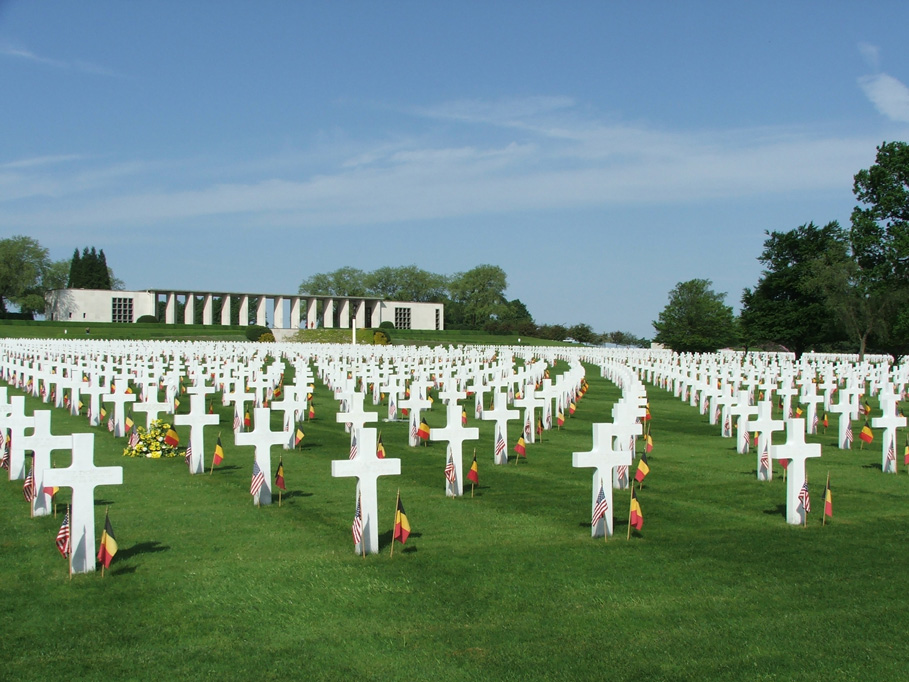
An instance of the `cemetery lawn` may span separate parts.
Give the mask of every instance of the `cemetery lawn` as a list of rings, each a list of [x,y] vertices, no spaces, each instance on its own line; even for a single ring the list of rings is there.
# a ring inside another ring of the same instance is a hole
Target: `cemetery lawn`
[[[813,509],[806,529],[785,524],[785,490],[778,462],[772,482],[755,481],[756,455],[742,455],[694,408],[649,385],[654,446],[640,499],[644,528],[627,541],[628,493],[615,491],[616,535],[608,541],[590,539],[591,469],[572,469],[571,452],[591,450],[591,423],[605,421],[620,391],[587,366],[590,390],[564,428],[527,447],[527,459],[501,468],[492,464],[492,423],[473,420],[472,401],[466,404],[470,424],[482,430],[477,446],[480,484],[473,499],[444,497],[445,443],[409,449],[406,422],[379,423],[388,456],[402,459],[402,475],[378,479],[381,555],[354,556],[350,530],[355,501],[355,480],[330,477],[330,461],[348,457],[349,437],[334,420],[335,403],[320,383],[315,392],[316,421],[304,422],[303,448],[283,453],[287,489],[282,506],[253,507],[249,493],[252,449],[233,446],[230,409],[214,403],[222,424],[206,429],[206,467],[220,430],[226,459],[212,474],[188,476],[182,457],[166,461],[122,458],[123,442],[59,410],[53,414],[53,432],[96,432],[95,464],[124,466],[124,484],[96,490],[96,529],[99,536],[108,506],[119,549],[108,572],[67,577],[66,565],[53,544],[63,516],[30,519],[19,481],[0,481],[0,668],[4,679],[380,680],[589,680],[786,680],[909,679],[909,665],[901,640],[909,615],[901,574],[909,560],[909,512],[906,505],[907,474],[882,475],[879,432],[871,448],[840,451],[834,447],[835,429],[808,441],[823,443],[824,457],[807,461]],[[399,487],[413,533],[389,555],[395,495]],[[824,478],[830,471],[835,517],[822,528]],[[426,418],[432,428],[444,426],[444,411],[439,400]],[[509,451],[517,438],[517,422],[509,423]],[[69,453],[57,452],[53,464],[67,467]],[[465,472],[475,443],[465,442]],[[64,488],[56,501],[62,510],[70,492]],[[28,410],[47,406],[29,397]]]

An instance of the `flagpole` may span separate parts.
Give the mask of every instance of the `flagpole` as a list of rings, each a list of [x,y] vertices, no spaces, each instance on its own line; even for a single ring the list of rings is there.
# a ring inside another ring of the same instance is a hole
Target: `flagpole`
[[[629,505],[628,526],[627,535],[626,540],[630,540],[631,528],[631,514],[632,516],[631,504],[633,500],[634,491],[634,487],[633,482],[630,486],[631,492]]]
[[[213,456],[210,472],[210,476],[211,474],[212,476],[215,463],[214,465],[214,457]],[[221,433],[219,430],[218,438],[218,442],[220,443]]]
[[[474,496],[474,488],[475,484],[473,480],[471,480],[471,497],[473,500]],[[473,451],[474,461],[476,460],[476,449],[475,447]]]
[[[105,529],[103,534],[102,532],[102,540],[105,536],[106,530],[108,523],[109,510],[109,506],[107,506],[105,514]],[[102,565],[101,576],[103,579],[105,571],[105,565],[102,560]]]
[[[807,528],[807,525],[808,511],[805,507],[805,503],[803,502],[804,523],[803,527]],[[805,481],[806,486],[807,484],[807,474],[806,472]]]
[[[602,518],[604,529],[604,544],[608,542],[608,524],[606,520],[605,511]],[[604,488],[604,484],[602,477],[600,481],[601,485],[601,490],[605,489]],[[610,509],[606,511],[611,511]]]
[[[398,508],[400,496],[400,489],[398,489],[396,497],[395,508],[395,521],[397,520]],[[392,541],[391,546],[390,557],[393,557],[395,539],[394,526],[393,528]]]
[[[69,532],[70,532],[68,560],[68,578],[70,582],[72,579],[72,545],[73,547],[72,538],[72,532],[73,526],[72,522],[72,518],[70,515],[70,527]],[[67,505],[67,513],[69,516],[71,508],[70,505]]]

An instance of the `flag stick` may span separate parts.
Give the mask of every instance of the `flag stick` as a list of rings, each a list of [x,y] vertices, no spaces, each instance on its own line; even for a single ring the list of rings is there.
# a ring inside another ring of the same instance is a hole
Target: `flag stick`
[[[279,508],[281,507],[282,501],[282,492],[283,492],[281,488],[279,488]]]
[[[474,496],[474,488],[475,484],[473,480],[471,480],[471,498],[475,497]],[[476,458],[476,448],[474,448],[473,451],[474,461]]]
[[[631,528],[631,503],[633,499],[634,490],[634,486],[633,484],[629,485],[631,490],[629,506],[628,525],[627,535],[626,540],[630,540]]]
[[[212,463],[210,473],[211,476],[213,474],[214,462],[214,457],[213,455]],[[220,430],[219,432],[218,437],[218,442],[220,442],[221,434]]]
[[[607,524],[605,513],[602,518],[604,529],[604,543],[608,543],[608,522]],[[604,485],[602,478],[601,477],[601,490]],[[612,511],[607,509],[607,512]]]
[[[398,489],[396,497],[395,508],[395,522],[397,519],[397,513],[400,496],[400,489]],[[393,526],[392,541],[391,546],[390,557],[394,557],[393,556],[395,541],[395,537],[394,528]]]
[[[105,531],[106,533],[107,520],[109,512],[109,507],[110,506],[106,507],[105,518]],[[105,573],[105,566],[103,562],[102,563],[101,577],[103,578]],[[102,533],[102,538],[104,537]]]
[[[807,528],[807,521],[808,515],[807,517],[808,511],[803,504],[804,522],[803,527]],[[806,473],[805,480],[806,485],[807,483],[807,475]]]
[[[68,577],[71,582],[72,579],[72,545],[73,547],[72,538],[72,518],[70,515],[70,549],[68,557]],[[67,505],[67,514],[70,514],[71,505]]]

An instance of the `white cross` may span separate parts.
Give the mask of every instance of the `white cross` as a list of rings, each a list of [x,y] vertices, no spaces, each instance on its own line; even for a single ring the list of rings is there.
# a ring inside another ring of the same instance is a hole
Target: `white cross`
[[[100,383],[100,379],[97,375],[93,375],[89,381],[82,384],[81,393],[88,394],[90,399],[89,406],[90,418],[88,423],[92,426],[98,426],[100,423],[100,398],[101,394],[106,393],[107,389]]]
[[[255,459],[264,475],[265,480],[255,500],[256,504],[261,505],[270,504],[272,499],[271,490],[272,483],[271,472],[271,456],[270,452],[271,446],[284,443],[288,434],[284,431],[271,431],[270,426],[270,418],[271,410],[267,408],[255,408],[255,426],[252,432],[235,434],[235,443],[239,446],[253,445],[255,449]]]
[[[351,425],[351,429],[361,430],[367,422],[378,422],[378,416],[377,412],[367,411],[364,408],[364,394],[360,392],[352,392],[347,394],[342,394],[347,406],[347,411],[336,413],[336,420],[337,422]]]
[[[750,444],[748,440],[749,422],[750,416],[758,413],[758,408],[750,405],[748,392],[741,390],[738,393],[738,402],[730,408],[731,415],[736,416],[737,449],[739,453],[743,454],[748,452]]]
[[[881,407],[883,413],[881,417],[876,417],[871,420],[871,426],[878,428],[884,428],[882,443],[882,473],[896,473],[896,453],[897,445],[896,441],[897,429],[907,425],[907,418],[897,414],[897,400],[891,385],[887,384],[890,389],[886,392],[882,389],[879,399]],[[893,459],[888,458],[888,451],[892,445]]]
[[[93,462],[94,448],[94,434],[88,433],[72,434],[72,463],[68,468],[47,469],[44,474],[44,485],[51,487],[70,487],[72,491],[72,507],[70,519],[72,544],[71,569],[73,573],[93,572],[95,568],[94,490],[98,485],[120,485],[123,481],[123,468],[118,466],[108,467],[96,467]]]
[[[495,455],[495,442],[501,437],[505,443],[505,448],[501,455],[495,457],[495,464],[507,464],[508,460],[508,446],[507,423],[510,419],[517,419],[521,416],[519,410],[512,410],[508,408],[507,399],[507,394],[496,389],[493,394],[494,398],[494,408],[489,410],[485,410],[482,416],[483,420],[493,420],[496,422],[495,439],[493,446],[494,457]]]
[[[9,480],[22,480],[26,477],[24,449],[22,443],[26,429],[34,428],[34,417],[25,415],[24,396],[14,396],[10,398],[9,410],[0,423],[0,428],[9,429],[9,436],[11,440],[9,462]]]
[[[38,410],[33,413],[34,429],[32,435],[20,437],[20,441],[24,450],[29,450],[33,452],[33,474],[35,490],[35,494],[31,504],[32,516],[45,516],[51,512],[51,496],[44,493],[44,473],[51,468],[51,451],[57,449],[72,449],[72,435],[52,435],[50,430],[51,418],[51,410]]]
[[[849,389],[843,389],[840,393],[840,401],[834,405],[830,405],[830,411],[838,415],[838,447],[841,449],[851,449],[851,444],[846,438],[847,429],[851,426],[852,414],[853,408],[850,397],[851,393]]]
[[[757,458],[757,480],[764,481],[772,480],[773,471],[771,466],[762,466],[761,457],[765,449],[769,452],[773,432],[785,429],[785,421],[772,419],[772,402],[766,399],[758,404],[758,418],[750,424],[758,435]]]
[[[432,429],[429,440],[436,441],[447,441],[449,445],[448,451],[453,460],[455,471],[455,479],[453,483],[446,481],[446,496],[461,496],[463,492],[462,472],[463,468],[463,440],[477,440],[479,436],[479,429],[475,427],[464,427],[461,422],[461,406],[454,400],[447,404],[447,423],[445,427]]]
[[[204,473],[204,458],[205,454],[204,445],[204,425],[215,425],[219,423],[219,414],[207,414],[205,404],[205,395],[201,391],[190,395],[190,413],[185,415],[175,414],[173,419],[174,425],[188,425],[190,429],[190,440],[191,454],[189,464],[189,470],[191,474],[199,474]]]
[[[535,443],[535,437],[536,426],[535,417],[535,409],[543,406],[546,401],[542,398],[535,395],[535,384],[529,381],[523,385],[522,397],[513,401],[515,406],[524,409],[524,417],[523,422],[525,425],[529,423],[531,427],[528,434],[525,427],[525,437],[527,443]]]
[[[400,475],[400,459],[392,458],[379,459],[376,453],[376,429],[364,428],[359,432],[361,452],[355,459],[332,460],[331,465],[331,476],[336,477],[357,477],[362,519],[362,539],[363,547],[355,547],[355,551],[374,554],[379,552],[378,529],[377,481],[379,476]]]
[[[802,383],[802,391],[799,400],[807,405],[806,417],[807,433],[812,434],[816,433],[816,424],[817,406],[824,402],[824,398],[816,392],[816,384],[809,378]]]
[[[816,443],[809,444],[805,442],[805,419],[786,419],[786,431],[787,439],[785,444],[770,446],[770,456],[774,459],[786,459],[790,461],[787,471],[787,523],[797,525],[804,523],[806,514],[798,498],[800,492],[806,479],[806,458],[821,457],[822,446]]]
[[[101,396],[102,401],[106,403],[114,403],[114,437],[120,437],[124,436],[125,408],[126,403],[136,401],[136,396],[131,393],[126,393],[127,383],[118,380],[115,384],[115,392]]]
[[[596,503],[600,485],[603,485],[608,511],[604,518],[599,520],[596,525],[591,527],[591,537],[601,537],[605,534],[611,538],[613,531],[613,486],[604,486],[602,481],[611,479],[613,470],[619,466],[631,466],[632,456],[630,450],[613,450],[612,445],[614,434],[612,424],[604,423],[594,423],[592,427],[593,449],[587,452],[574,452],[572,456],[572,465],[577,468],[586,467],[595,467],[592,479],[592,493],[591,514]]]

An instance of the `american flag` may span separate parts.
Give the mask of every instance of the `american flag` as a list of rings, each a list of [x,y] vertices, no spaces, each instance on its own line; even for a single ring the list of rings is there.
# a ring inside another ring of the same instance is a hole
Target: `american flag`
[[[748,431],[744,429],[743,434],[743,441],[744,447],[746,451],[749,449],[750,445],[750,435]]]
[[[393,421],[397,415],[397,407],[394,400],[394,396],[390,396],[389,400],[388,411],[388,418]]]
[[[807,481],[805,481],[798,495],[798,500],[802,505],[805,512],[808,513],[811,511],[810,502],[809,490]]]
[[[497,437],[495,445],[495,456],[499,457],[505,453],[506,449],[506,442],[501,431],[502,430],[497,430]]]
[[[524,429],[525,436],[529,439],[532,434],[532,426],[529,411],[526,418]]]
[[[449,484],[454,484],[455,480],[455,466],[453,460],[453,455],[449,449],[449,455],[447,463],[445,469],[445,477]]]
[[[238,431],[240,428],[242,423],[241,420],[239,413],[235,412],[235,415],[233,423],[233,427],[234,431]]]
[[[68,510],[65,515],[61,526],[56,537],[56,545],[59,551],[64,558],[70,557],[71,551],[71,541],[70,518]]]
[[[113,432],[115,424],[113,415],[112,413],[109,419],[108,418],[107,427],[109,432]]]
[[[352,535],[355,546],[361,543],[362,539],[362,520],[361,501],[361,497],[358,490],[357,501],[352,526]]]
[[[770,463],[768,451],[766,445],[760,457],[760,467],[766,470],[770,470]]]
[[[475,415],[477,419],[482,419],[483,408],[482,401],[479,394],[478,394],[475,407]]]
[[[189,468],[190,466],[191,468],[192,450],[192,449],[191,444],[187,446],[185,454],[185,462]]]
[[[33,467],[31,467],[23,485],[23,495],[26,502],[32,502],[35,498],[35,483],[33,471]]]
[[[546,420],[546,427],[548,430],[551,429],[552,425],[552,413],[551,409],[547,409]]]
[[[129,437],[128,446],[133,449],[139,444],[140,438],[136,427],[134,427],[131,432]]]
[[[411,414],[411,422],[410,437],[412,441],[417,440],[418,436],[418,428],[416,422],[416,414],[415,412]]]
[[[719,407],[718,406],[715,412],[715,421],[718,420],[719,420],[721,412]]]
[[[620,480],[628,480],[628,472],[629,468],[628,465],[621,465],[617,467],[617,475]]]
[[[264,474],[260,468],[257,461],[254,461],[254,463],[251,482],[250,493],[254,497],[258,495],[263,484],[264,484],[265,478]]]
[[[358,447],[357,440],[355,432],[352,436],[350,448],[349,459],[355,459],[358,453]]]
[[[5,428],[4,430],[0,430],[0,450],[4,449],[5,447],[6,442],[5,433]]]
[[[851,423],[847,425],[845,436],[845,441],[844,446],[852,445],[853,441],[853,435]]]
[[[812,430],[816,432],[817,428],[819,421],[818,414],[815,412],[812,423]]]
[[[891,438],[888,447],[886,458],[888,462],[892,461],[895,462],[895,445],[894,440],[895,439]]]
[[[604,518],[608,508],[608,506],[602,481],[601,482],[601,486],[594,505],[592,516],[591,526],[595,526],[601,518]]]
[[[725,420],[723,428],[724,430],[724,434],[730,434],[731,432],[731,426],[730,419],[727,415],[727,417]]]

